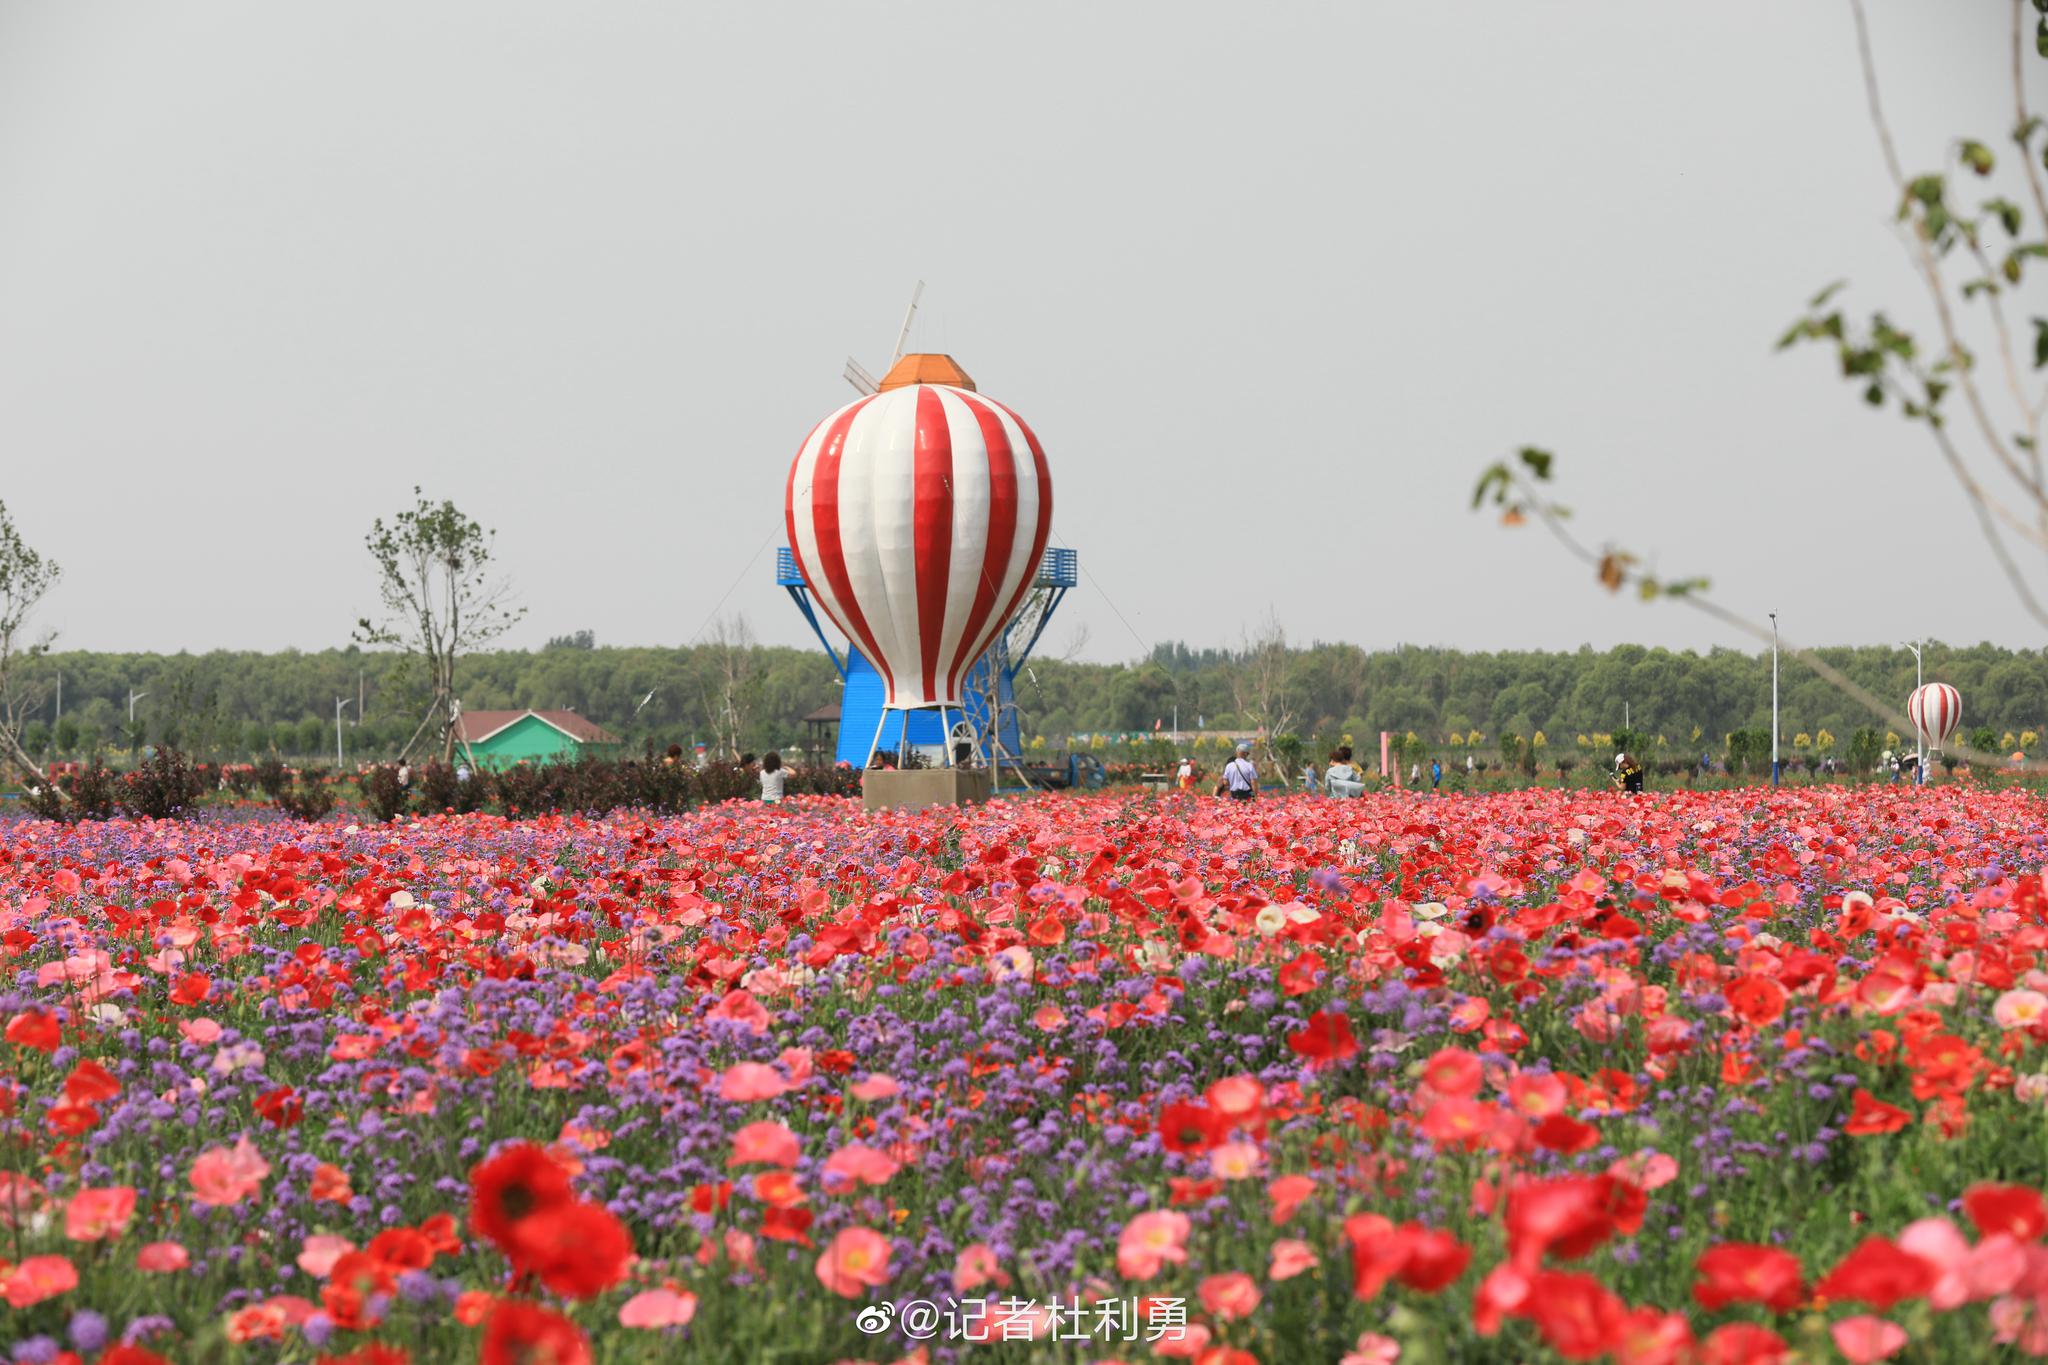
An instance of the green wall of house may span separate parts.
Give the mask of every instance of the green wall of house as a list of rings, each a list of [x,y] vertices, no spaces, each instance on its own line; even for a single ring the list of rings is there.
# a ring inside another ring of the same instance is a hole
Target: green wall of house
[[[496,769],[511,767],[523,761],[532,763],[573,760],[586,750],[596,754],[608,754],[616,745],[582,744],[534,716],[526,716],[501,730],[482,743],[474,743],[470,746],[480,766]]]

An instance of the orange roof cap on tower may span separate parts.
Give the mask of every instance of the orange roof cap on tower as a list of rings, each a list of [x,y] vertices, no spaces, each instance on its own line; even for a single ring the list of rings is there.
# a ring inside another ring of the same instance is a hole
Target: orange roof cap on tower
[[[975,392],[976,385],[951,356],[937,353],[914,353],[902,356],[890,369],[878,386],[883,392],[902,387],[920,384],[940,384]]]

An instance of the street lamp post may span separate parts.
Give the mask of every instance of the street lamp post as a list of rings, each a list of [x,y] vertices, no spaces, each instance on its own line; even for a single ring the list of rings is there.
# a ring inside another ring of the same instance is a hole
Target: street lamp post
[[[1779,742],[1779,684],[1777,612],[1768,613],[1772,624],[1772,786],[1779,786],[1780,777]]]
[[[1915,785],[1924,785],[1926,762],[1924,736],[1916,717],[1909,715],[1909,721],[1913,722],[1915,730],[1916,748]],[[1904,645],[1914,653],[1916,661],[1916,696],[1923,684],[1922,647],[1920,643],[1909,642]]]
[[[354,700],[337,696],[335,711],[335,722],[337,773],[341,771],[344,763],[342,727],[342,710]]]

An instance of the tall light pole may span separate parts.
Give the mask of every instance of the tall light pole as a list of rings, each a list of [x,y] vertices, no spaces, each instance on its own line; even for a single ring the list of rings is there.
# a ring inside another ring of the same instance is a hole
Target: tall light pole
[[[337,697],[335,711],[335,724],[337,772],[340,772],[344,764],[342,726],[342,710],[354,700],[343,697]]]
[[[1916,746],[1915,785],[1924,784],[1926,760],[1923,734],[1916,718],[1909,714],[1909,721],[1914,722]],[[1922,655],[1922,647],[1920,643],[1909,642],[1904,645],[1914,653],[1916,661],[1916,696],[1923,684]]]
[[[134,722],[136,702],[148,695],[146,691],[138,692],[131,688],[128,698],[128,720],[131,728]]]
[[[1772,625],[1772,786],[1778,786],[1780,778],[1779,743],[1779,685],[1777,612],[1769,612]]]

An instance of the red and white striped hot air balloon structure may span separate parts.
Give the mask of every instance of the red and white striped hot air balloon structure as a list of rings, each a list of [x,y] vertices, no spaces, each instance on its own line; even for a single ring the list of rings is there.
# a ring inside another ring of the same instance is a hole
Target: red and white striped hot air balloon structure
[[[1941,751],[1958,728],[1961,715],[1960,695],[1955,687],[1942,683],[1931,683],[1918,687],[1910,696],[1907,703],[1908,720],[1914,725],[1921,743],[1929,750]]]
[[[866,752],[871,756],[890,713],[937,710],[943,734],[966,709],[963,683],[1030,591],[1051,530],[1052,486],[1043,448],[1016,413],[979,393],[970,377],[947,355],[914,354],[901,357],[876,389],[819,422],[800,448],[788,475],[785,504],[789,546],[796,568],[814,600],[883,677],[882,713]]]

